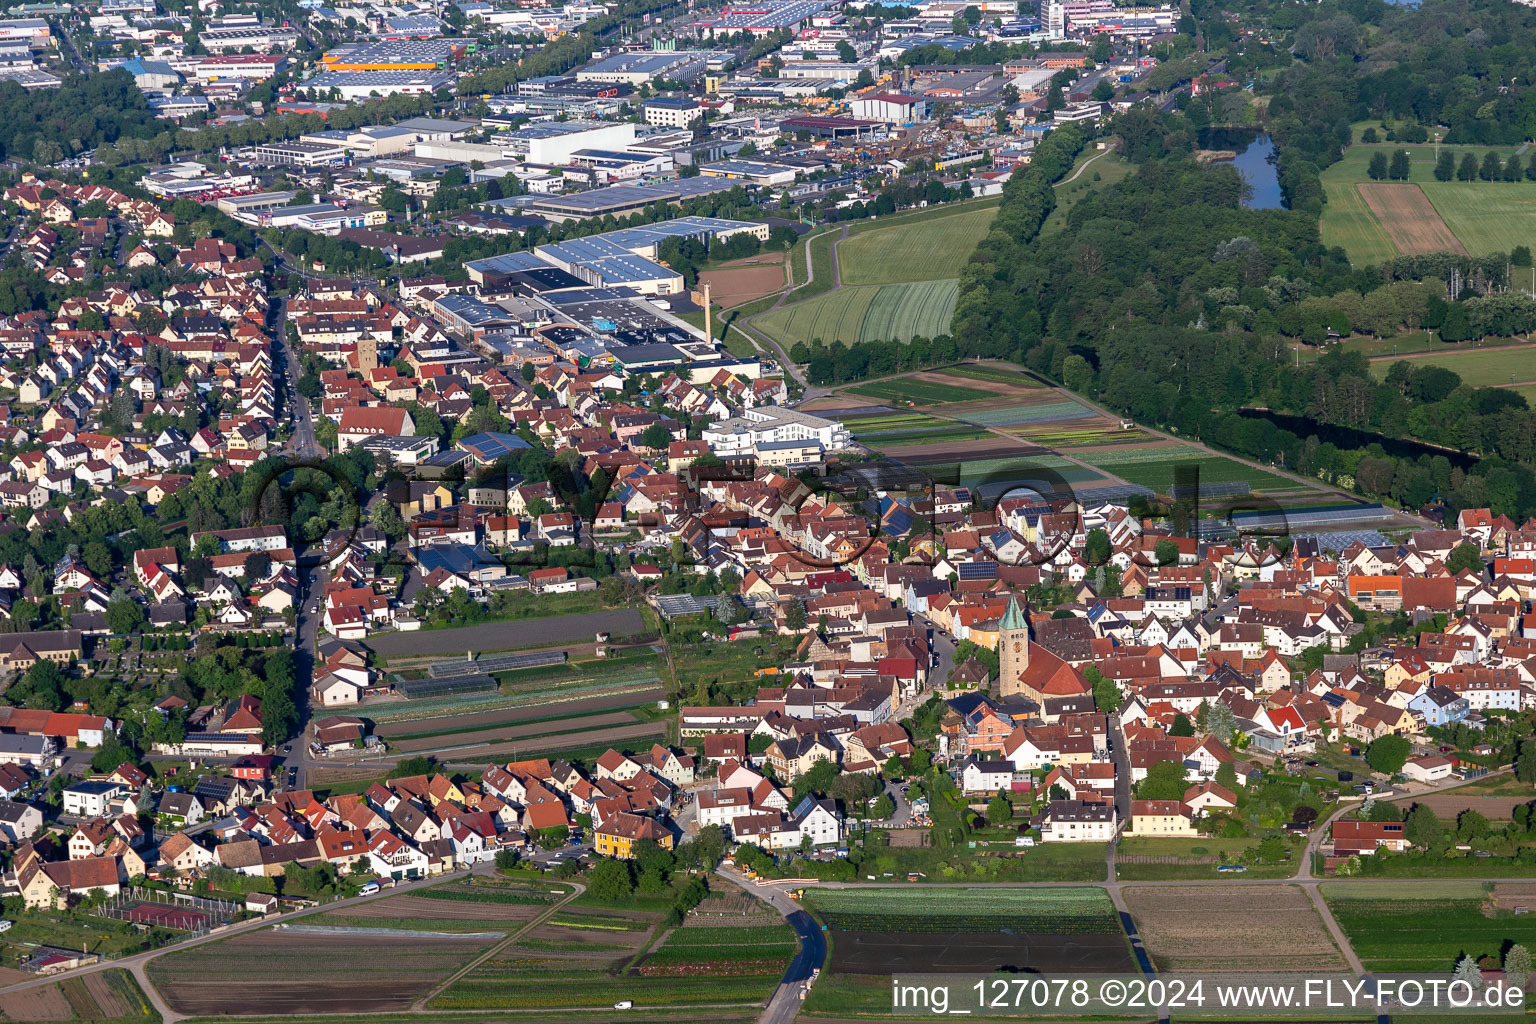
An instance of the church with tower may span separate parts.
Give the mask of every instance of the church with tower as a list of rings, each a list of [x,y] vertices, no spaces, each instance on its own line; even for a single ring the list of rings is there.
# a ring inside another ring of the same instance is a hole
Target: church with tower
[[[1092,693],[1092,687],[1080,671],[1052,652],[1041,647],[1032,640],[1029,619],[1016,597],[1010,597],[1009,605],[999,622],[998,634],[999,674],[999,694],[1001,698],[1020,697],[1042,704],[1048,698],[1077,696]]]

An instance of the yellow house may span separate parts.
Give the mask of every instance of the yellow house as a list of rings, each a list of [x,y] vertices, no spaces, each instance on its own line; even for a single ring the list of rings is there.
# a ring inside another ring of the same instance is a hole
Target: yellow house
[[[619,859],[631,859],[634,855],[634,843],[648,839],[655,841],[661,848],[670,850],[673,846],[672,834],[650,818],[626,812],[619,812],[612,815],[593,830],[595,850],[598,854]]]
[[[1189,809],[1178,800],[1133,800],[1131,806],[1130,827],[1127,832],[1128,836],[1181,837],[1191,837],[1199,835],[1192,825]]]

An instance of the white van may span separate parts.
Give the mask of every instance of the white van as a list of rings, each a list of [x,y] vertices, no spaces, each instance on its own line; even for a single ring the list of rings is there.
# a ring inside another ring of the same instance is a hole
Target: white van
[[[362,886],[359,890],[358,896],[369,896],[377,894],[381,891],[378,882],[371,882]]]

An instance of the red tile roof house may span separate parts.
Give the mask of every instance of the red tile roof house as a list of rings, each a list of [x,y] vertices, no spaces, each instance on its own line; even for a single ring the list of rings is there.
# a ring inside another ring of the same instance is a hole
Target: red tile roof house
[[[389,407],[348,406],[343,412],[338,429],[338,450],[343,451],[371,436],[414,436],[414,425],[407,410]]]
[[[1334,856],[1373,855],[1379,847],[1395,852],[1401,852],[1409,847],[1404,835],[1404,824],[1400,822],[1379,822],[1342,819],[1335,822],[1333,826]]]

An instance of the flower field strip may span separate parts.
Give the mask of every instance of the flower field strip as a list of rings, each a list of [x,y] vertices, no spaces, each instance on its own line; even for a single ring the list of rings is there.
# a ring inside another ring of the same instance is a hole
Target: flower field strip
[[[940,404],[997,398],[993,392],[981,389],[906,378],[898,378],[846,389],[853,395],[882,400],[913,401],[929,404]]]
[[[427,1004],[434,1009],[491,1009],[513,1007],[520,1009],[554,1009],[580,1007],[608,1007],[620,1000],[632,1000],[636,1008],[709,1004],[763,1003],[772,994],[779,978],[681,977],[649,977],[629,976],[611,978],[582,976],[572,984],[560,984],[559,979],[543,976],[529,979],[461,980]]]
[[[609,917],[558,915],[549,920],[548,924],[571,928],[613,931],[646,931],[652,926],[650,922]]]
[[[1088,414],[1088,410],[1076,402],[1068,401],[1058,401],[1039,405],[958,412],[957,417],[982,426],[995,427],[1016,426],[1035,423],[1080,418]]]
[[[1462,955],[1500,957],[1506,941],[1536,948],[1536,918],[1500,910],[1491,917],[1484,914],[1481,899],[1336,899],[1329,897],[1330,910],[1368,969],[1387,971],[1426,971],[1449,972]],[[1426,888],[1433,888],[1433,883],[1424,883]]]
[[[792,931],[785,926],[775,926],[730,928],[726,927],[685,927],[677,929],[669,936],[666,946],[705,946],[766,943],[795,942]]]
[[[697,968],[712,965],[728,965],[733,974],[769,974],[776,977],[782,974],[785,966],[798,948],[795,942],[768,945],[746,946],[698,946],[676,947],[667,945],[646,957],[641,969],[642,974],[660,973],[655,968],[688,968],[684,973],[697,973]]]
[[[956,932],[980,933],[1005,931],[1034,934],[1111,934],[1120,931],[1119,918],[1112,912],[1105,913],[1072,915],[1020,913],[951,913],[931,912],[920,915],[828,911],[822,914],[829,926],[839,931],[897,933],[946,934]]]
[[[947,367],[933,372],[946,376],[972,379],[998,383],[1004,383],[1019,387],[1035,388],[1044,386],[1021,371],[997,368],[966,365]]]
[[[547,894],[528,891],[510,891],[489,886],[448,886],[429,888],[416,893],[424,898],[459,902],[528,905],[549,905],[558,898]]]
[[[1196,449],[1181,444],[1163,447],[1150,447],[1132,452],[1116,451],[1097,453],[1083,453],[1078,456],[1082,461],[1099,466],[1112,466],[1129,462],[1144,463],[1171,461],[1192,461],[1204,457],[1204,453]]]
[[[901,933],[1009,932],[1039,934],[1111,934],[1120,932],[1120,921],[1108,896],[1101,890],[1090,888],[1052,890],[1021,890],[1016,892],[948,890],[825,891],[807,895],[806,903],[814,908],[832,928],[839,931]]]

